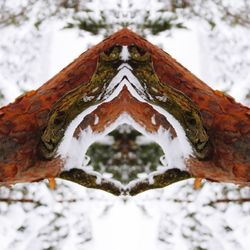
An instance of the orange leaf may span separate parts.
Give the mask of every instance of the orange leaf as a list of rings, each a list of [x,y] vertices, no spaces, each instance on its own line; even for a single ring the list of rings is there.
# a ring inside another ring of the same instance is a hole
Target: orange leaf
[[[194,189],[197,190],[201,188],[202,178],[195,178],[194,185]]]
[[[50,189],[54,190],[56,187],[56,183],[55,178],[48,178],[49,184]]]

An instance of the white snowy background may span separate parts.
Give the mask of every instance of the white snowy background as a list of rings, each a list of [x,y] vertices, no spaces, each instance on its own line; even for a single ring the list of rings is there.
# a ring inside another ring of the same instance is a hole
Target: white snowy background
[[[87,189],[65,181],[57,180],[57,187],[55,191],[49,189],[46,181],[0,188],[0,250],[62,250],[71,249],[94,250],[168,250],[210,250],[241,249],[248,250],[250,245],[250,188],[240,188],[234,185],[204,182],[200,190],[193,190],[193,180],[181,182],[160,190],[153,190],[125,200],[100,191]],[[24,92],[39,87],[84,51],[104,38],[103,31],[96,35],[77,29],[63,29],[66,20],[54,18],[40,25],[38,30],[31,21],[43,7],[43,1],[38,1],[31,13],[31,20],[24,22],[19,26],[10,25],[6,26],[0,24],[0,83],[1,105],[6,105]],[[183,20],[188,29],[173,29],[153,35],[145,31],[148,40],[164,49],[187,68],[212,87],[226,92],[248,106],[250,102],[247,96],[250,92],[250,29],[243,25],[231,25],[220,20],[219,15],[211,1],[205,1],[204,8],[210,7],[218,23],[213,29],[206,23],[199,19]],[[88,8],[95,10],[92,17],[98,19],[101,10],[112,11],[107,22],[112,23],[122,18],[126,21],[133,15],[131,8],[135,10],[136,22],[142,22],[139,9],[151,10],[151,15],[157,16],[158,11],[163,5],[162,1],[138,1],[131,7],[129,1],[99,1],[88,1]],[[236,10],[242,1],[228,1]],[[14,0],[9,5],[16,9]],[[112,19],[113,14],[117,19]],[[118,24],[114,29],[119,29]]]

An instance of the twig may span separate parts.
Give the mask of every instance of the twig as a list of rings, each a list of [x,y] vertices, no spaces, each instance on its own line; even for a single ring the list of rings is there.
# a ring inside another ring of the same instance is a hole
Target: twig
[[[0,202],[13,203],[19,203],[17,202],[24,203],[33,203],[39,206],[45,206],[48,205],[39,201],[37,201],[33,199],[26,199],[24,198],[20,199],[4,198],[0,198]],[[67,200],[56,200],[56,202],[61,203],[74,203],[84,201],[82,200],[74,199],[71,199]]]

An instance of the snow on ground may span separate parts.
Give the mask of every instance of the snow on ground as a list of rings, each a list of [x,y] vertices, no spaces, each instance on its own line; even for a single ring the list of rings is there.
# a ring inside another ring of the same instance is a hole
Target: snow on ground
[[[116,199],[114,202],[113,207],[109,210],[108,216],[104,216],[95,220],[97,224],[96,225],[93,234],[94,239],[93,246],[89,249],[98,250],[100,249],[105,250],[122,250],[133,249],[154,250],[158,249],[157,246],[157,231],[158,221],[156,217],[149,217],[143,214],[140,209],[136,204],[133,199],[130,199],[126,202]]]

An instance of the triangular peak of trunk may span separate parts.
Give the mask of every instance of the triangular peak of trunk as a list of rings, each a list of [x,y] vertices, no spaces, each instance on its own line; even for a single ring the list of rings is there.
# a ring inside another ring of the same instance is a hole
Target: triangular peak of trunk
[[[61,176],[89,187],[99,188],[117,194],[135,194],[148,189],[162,187],[191,176],[209,179],[215,181],[231,182],[248,185],[250,178],[250,160],[249,156],[250,146],[250,113],[249,109],[235,102],[232,98],[212,89],[173,59],[171,56],[128,29],[124,28],[82,54],[73,62],[37,90],[28,93],[18,98],[12,103],[0,110],[0,137],[1,143],[0,172],[0,180],[3,185],[19,182],[36,181],[45,178]],[[84,136],[90,131],[90,135],[110,133],[114,125],[131,124],[142,134],[150,136],[162,147],[165,155],[165,164],[160,171],[149,173],[147,178],[135,181],[126,186],[106,178],[99,174],[87,170],[83,155],[90,145],[84,140]],[[86,149],[81,151],[81,146]],[[65,168],[67,164],[72,165]],[[69,163],[70,158],[74,159]]]

